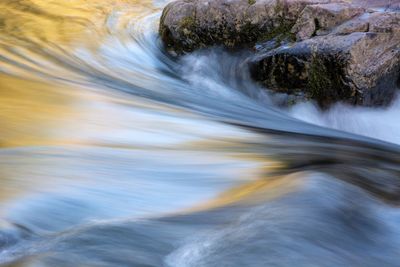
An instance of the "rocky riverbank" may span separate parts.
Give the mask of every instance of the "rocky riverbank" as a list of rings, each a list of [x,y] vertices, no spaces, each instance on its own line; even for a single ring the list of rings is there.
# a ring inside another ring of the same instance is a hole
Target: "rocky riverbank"
[[[215,45],[221,45],[230,49],[253,48],[254,54],[248,61],[252,77],[270,90],[292,94],[307,99],[315,99],[322,106],[327,106],[333,102],[340,101],[360,105],[386,105],[390,103],[399,87],[400,71],[400,1],[380,1],[290,0],[177,0],[167,5],[163,12],[160,23],[160,35],[167,49],[172,53],[180,54]]]

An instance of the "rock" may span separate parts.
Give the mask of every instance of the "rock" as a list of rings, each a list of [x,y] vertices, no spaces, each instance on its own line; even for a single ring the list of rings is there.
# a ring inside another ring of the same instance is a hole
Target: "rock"
[[[330,0],[179,0],[170,3],[164,9],[161,17],[159,30],[161,38],[168,49],[177,53],[190,52],[196,49],[216,45],[223,45],[229,48],[234,48],[246,46],[252,46],[257,42],[269,40],[279,35],[291,35],[290,30],[295,23],[300,13],[306,5],[333,2]]]
[[[387,11],[389,9],[393,10],[397,10],[400,9],[400,1],[398,0],[353,0],[352,2],[355,4],[360,5],[371,8],[376,8],[383,9]]]
[[[354,104],[367,106],[376,105],[387,105],[392,100],[399,85],[400,71],[400,13],[394,12],[382,12],[354,19],[358,22],[349,21],[331,33],[324,36],[317,36],[303,41],[297,42],[290,46],[282,47],[258,54],[251,60],[250,68],[253,78],[267,87],[276,91],[292,94],[302,92],[305,97],[317,100],[320,105],[325,107],[336,101],[343,101]],[[364,29],[364,32],[350,31]]]
[[[249,61],[251,74],[253,78],[269,89],[302,97],[308,99],[315,99],[323,108],[338,100],[359,105],[387,105],[392,99],[400,85],[400,1],[369,0],[363,1],[315,0],[179,0],[166,5],[160,23],[160,35],[168,50],[179,54],[214,45],[222,45],[229,48],[255,47],[256,53]]]
[[[330,35],[317,37],[306,40],[289,47],[283,47],[255,56],[251,64],[251,71],[255,79],[262,82],[266,87],[281,92],[292,94],[303,92],[306,98],[316,99],[321,106],[327,106],[335,101],[342,100],[352,104],[369,105],[387,105],[393,97],[397,86],[396,83],[400,72],[400,50],[395,48],[396,44],[390,33],[355,32],[348,35]]]
[[[332,28],[364,12],[364,8],[345,3],[333,3],[329,4],[325,4],[309,5],[304,8],[291,31],[291,32],[296,34],[296,37],[298,41],[304,40],[316,35],[320,35]]]

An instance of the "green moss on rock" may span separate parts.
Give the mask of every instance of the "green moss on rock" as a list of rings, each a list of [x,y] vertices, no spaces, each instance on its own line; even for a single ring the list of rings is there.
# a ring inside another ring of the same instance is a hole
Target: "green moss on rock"
[[[273,39],[276,38],[278,44],[283,41],[286,40],[292,42],[293,40],[294,42],[296,37],[295,34],[291,33],[291,30],[294,24],[295,23],[281,22],[282,23],[278,26],[271,29],[273,30],[265,31],[265,32],[258,35],[258,37],[257,41],[260,42],[268,41]]]
[[[311,60],[308,71],[308,75],[307,92],[309,97],[318,101],[319,105],[323,107],[327,106],[336,101],[342,99],[352,99],[351,91],[345,83],[343,70],[344,71],[345,67],[340,58],[334,56],[326,57],[313,54]]]
[[[291,42],[296,41],[296,35],[291,32],[292,29],[295,24],[295,21],[289,20],[286,17],[284,13],[285,11],[284,4],[279,1],[278,0],[274,8],[274,12],[277,16],[276,20],[274,21],[272,26],[269,30],[262,33],[258,35],[257,41],[260,42],[267,41],[271,40],[275,38],[278,44],[285,40]]]

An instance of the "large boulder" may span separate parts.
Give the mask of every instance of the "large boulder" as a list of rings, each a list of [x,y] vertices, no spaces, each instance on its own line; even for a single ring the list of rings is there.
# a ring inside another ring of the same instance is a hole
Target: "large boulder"
[[[169,51],[179,54],[214,45],[221,45],[229,48],[254,47],[255,55],[249,61],[252,77],[270,90],[292,94],[308,99],[316,99],[323,107],[338,100],[361,105],[384,105],[390,103],[399,87],[400,69],[400,1],[368,0],[246,0],[178,0],[167,5],[163,12],[160,23],[160,36]]]
[[[375,12],[368,14],[364,14],[333,29],[329,32],[302,40],[305,35],[299,36],[300,41],[288,46],[279,47],[275,49],[258,53],[251,61],[250,67],[253,78],[260,82],[268,88],[278,91],[293,94],[301,94],[306,98],[316,99],[323,106],[327,106],[332,103],[339,100],[358,105],[384,105],[389,104],[399,86],[400,68],[400,12]]]
[[[161,18],[159,32],[162,39],[168,50],[178,53],[187,52],[213,45],[224,45],[225,47],[234,48],[250,45],[270,39],[279,35],[291,35],[290,31],[297,19],[300,13],[307,5],[332,2],[332,0],[180,0],[169,3],[164,9]]]

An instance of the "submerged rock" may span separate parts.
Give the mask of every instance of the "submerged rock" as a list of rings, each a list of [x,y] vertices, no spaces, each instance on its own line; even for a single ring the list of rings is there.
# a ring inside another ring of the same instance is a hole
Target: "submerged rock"
[[[386,1],[374,0],[362,1],[306,0],[179,0],[169,4],[164,10],[160,24],[160,35],[168,50],[179,54],[214,45],[222,45],[229,48],[238,48],[258,44],[255,54],[249,61],[252,77],[266,87],[275,91],[298,95],[317,100],[321,106],[326,106],[336,101],[341,101],[361,105],[387,105],[392,99],[399,86],[400,74],[400,1],[392,1],[389,5]]]

